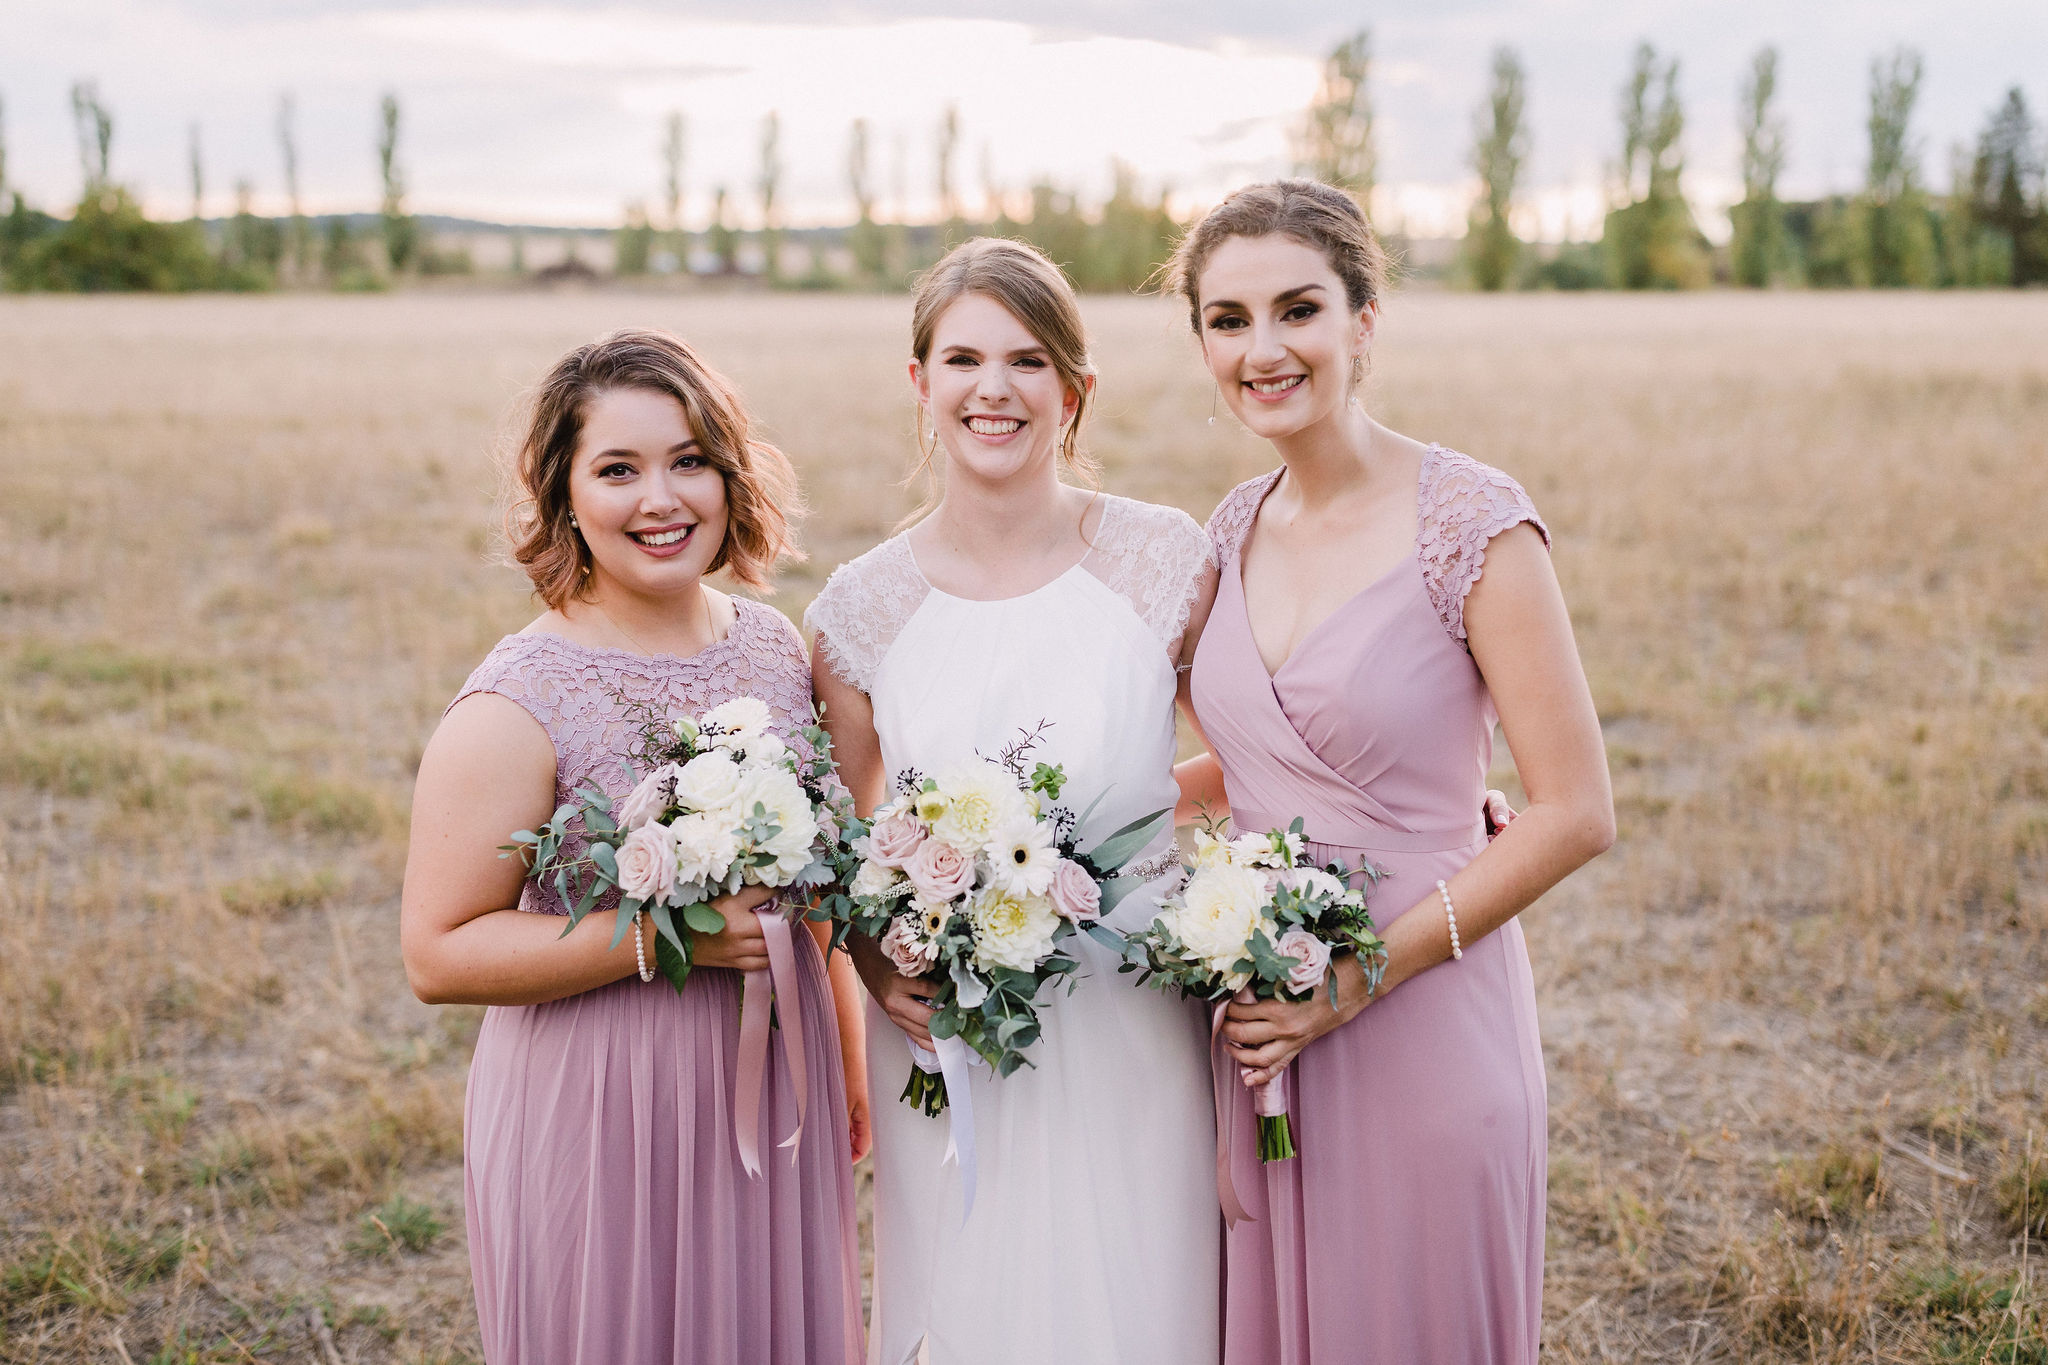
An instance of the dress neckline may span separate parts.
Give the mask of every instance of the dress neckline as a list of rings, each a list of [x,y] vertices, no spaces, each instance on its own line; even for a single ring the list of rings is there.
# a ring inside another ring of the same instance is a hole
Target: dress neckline
[[[1023,602],[1048,591],[1084,570],[1089,558],[1097,552],[1095,543],[1089,542],[1080,557],[1071,565],[1043,583],[1024,592],[996,598],[971,598],[948,592],[937,587],[923,571],[910,540],[910,530],[905,530],[899,538],[912,572],[930,594],[951,601],[974,605],[998,605]],[[1121,500],[1115,495],[1098,492],[1094,495],[1102,501],[1102,511],[1095,528],[1094,540],[1099,542],[1109,524],[1109,519]]]
[[[769,609],[747,598],[731,595],[736,615],[726,632],[693,654],[682,655],[666,652],[643,654],[633,650],[584,643],[553,631],[520,631],[510,638],[542,641],[578,654],[607,656],[649,663],[697,664],[733,643],[747,625],[748,618],[754,611]]]
[[[1377,590],[1419,560],[1423,501],[1431,468],[1442,448],[1437,442],[1427,443],[1416,475],[1414,523],[1410,543],[1404,555],[1381,574],[1352,593],[1306,631],[1278,666],[1268,669],[1258,647],[1243,579],[1243,550],[1255,529],[1261,509],[1287,470],[1284,464],[1270,475],[1266,487],[1258,495],[1236,549],[1235,577],[1240,611],[1252,651],[1269,683],[1274,683],[1316,636],[1363,598]]]

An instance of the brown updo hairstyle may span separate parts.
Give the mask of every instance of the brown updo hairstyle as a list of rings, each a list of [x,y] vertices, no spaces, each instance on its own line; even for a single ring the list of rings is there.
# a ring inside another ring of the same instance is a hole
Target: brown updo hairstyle
[[[977,236],[952,249],[919,279],[913,306],[912,351],[920,366],[929,363],[937,322],[949,306],[966,294],[980,294],[1005,307],[1046,350],[1054,370],[1079,401],[1059,445],[1059,458],[1092,487],[1099,483],[1099,466],[1080,446],[1080,436],[1090,403],[1089,380],[1096,374],[1075,290],[1061,269],[1037,248],[1015,240]],[[921,461],[918,472],[929,473],[936,446],[926,446],[920,426]]]
[[[1200,335],[1199,277],[1210,255],[1225,241],[1237,237],[1283,236],[1321,252],[1344,285],[1350,309],[1354,314],[1379,303],[1389,286],[1390,266],[1385,249],[1356,201],[1344,190],[1310,179],[1284,179],[1241,188],[1214,208],[1183,236],[1165,269],[1167,287],[1186,298],[1191,327]]]
[[[804,511],[795,474],[787,458],[775,447],[751,436],[751,419],[732,384],[709,366],[679,337],[657,330],[620,330],[572,350],[553,366],[534,394],[527,429],[511,471],[512,495],[505,522],[513,559],[527,571],[537,594],[554,610],[585,594],[591,562],[588,547],[570,520],[569,478],[589,402],[603,391],[640,388],[676,398],[704,457],[724,478],[728,517],[725,537],[706,572],[724,569],[750,590],[769,591],[772,572],[779,560],[802,558],[793,543],[792,520]]]

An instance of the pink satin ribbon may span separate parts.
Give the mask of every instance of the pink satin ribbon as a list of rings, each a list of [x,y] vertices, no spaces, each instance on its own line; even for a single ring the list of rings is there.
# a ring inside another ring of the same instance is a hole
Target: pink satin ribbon
[[[1248,1178],[1257,1174],[1256,1170],[1240,1173],[1238,1157],[1248,1157],[1256,1168],[1256,1147],[1247,1152],[1234,1151],[1233,1137],[1241,1118],[1249,1117],[1250,1102],[1246,1087],[1239,1082],[1241,1067],[1229,1054],[1223,1043],[1222,1032],[1228,1001],[1213,1006],[1211,1038],[1212,1069],[1216,1102],[1216,1180],[1220,1206],[1230,1228],[1251,1217],[1238,1191],[1237,1176],[1243,1174]]]
[[[759,1127],[771,1028],[771,1005],[777,1006],[785,1041],[784,1050],[797,1105],[797,1126],[779,1146],[791,1149],[793,1160],[802,1132],[807,1100],[806,1038],[790,924],[776,900],[756,909],[769,957],[769,969],[746,972],[743,982],[735,1118],[736,1138],[743,1167],[752,1178],[760,1176]]]

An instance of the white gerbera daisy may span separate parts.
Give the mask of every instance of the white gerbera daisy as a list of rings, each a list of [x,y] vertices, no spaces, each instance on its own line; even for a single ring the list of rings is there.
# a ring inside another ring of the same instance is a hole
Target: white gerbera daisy
[[[1054,846],[1051,825],[1027,818],[1008,822],[991,834],[987,847],[992,883],[1018,895],[1044,895],[1050,890],[1060,857]]]

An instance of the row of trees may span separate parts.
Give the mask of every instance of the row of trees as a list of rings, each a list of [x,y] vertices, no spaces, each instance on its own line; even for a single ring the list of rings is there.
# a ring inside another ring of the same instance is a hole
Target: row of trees
[[[1868,102],[1866,179],[1861,193],[1803,202],[1784,201],[1777,190],[1789,147],[1786,123],[1777,103],[1778,53],[1768,46],[1754,55],[1740,91],[1743,199],[1730,208],[1732,234],[1721,274],[1742,286],[2018,286],[2048,281],[2048,184],[2044,184],[2042,143],[2021,89],[2012,88],[1991,114],[1974,148],[1958,144],[1951,152],[1949,193],[1937,197],[1929,188],[1911,123],[1925,69],[1919,53],[1903,48],[1872,61]],[[1600,242],[1565,248],[1542,262],[1516,236],[1511,222],[1530,148],[1524,69],[1512,49],[1495,52],[1489,93],[1477,116],[1472,165],[1480,181],[1461,260],[1472,283],[1485,290],[1546,284],[1568,287],[1689,288],[1707,284],[1716,274],[1716,254],[1701,232],[1683,188],[1685,116],[1679,91],[1679,62],[1644,43],[1637,49],[1620,100],[1621,151],[1612,173],[1614,208],[1607,214]],[[1361,83],[1354,42],[1331,55],[1329,69]]]
[[[773,283],[812,287],[900,288],[953,244],[980,233],[1029,239],[1064,264],[1083,289],[1103,291],[1140,289],[1167,254],[1179,229],[1162,187],[1146,194],[1133,167],[1117,160],[1111,163],[1112,193],[1092,213],[1085,210],[1078,195],[1044,179],[1019,196],[996,184],[984,153],[979,212],[968,212],[959,174],[961,131],[957,108],[948,107],[936,128],[934,167],[940,220],[920,225],[880,218],[874,131],[864,117],[851,122],[843,170],[856,213],[839,253],[812,251],[808,269],[794,275],[785,269],[780,205],[783,170],[779,114],[772,111],[763,119],[757,146],[755,255],[760,273]],[[683,219],[688,124],[679,110],[666,120],[661,150],[664,213],[658,223],[642,203],[630,204],[616,239],[615,271],[623,276],[688,269],[694,260],[712,273],[733,274],[741,270],[743,233],[731,223],[735,198],[723,184],[713,189],[710,219],[701,234],[693,234]]]
[[[252,187],[246,180],[235,185],[235,214],[211,225],[202,217],[206,185],[199,126],[192,125],[189,143],[191,215],[182,221],[153,220],[109,171],[115,118],[91,82],[80,82],[70,92],[84,190],[68,218],[55,217],[30,205],[18,190],[9,190],[6,174],[5,104],[0,100],[0,221],[0,287],[80,291],[129,290],[263,289],[283,285],[377,288],[392,274],[467,268],[465,261],[433,252],[405,205],[405,179],[398,153],[402,111],[389,93],[379,103],[376,145],[383,190],[376,231],[365,238],[345,215],[314,222],[301,211],[295,105],[290,93],[280,97],[276,125],[288,211],[284,218],[255,215],[251,207]]]
[[[1953,148],[1947,194],[1931,191],[1911,123],[1924,72],[1920,55],[1904,48],[1872,61],[1865,184],[1859,193],[1801,202],[1779,197],[1790,137],[1778,101],[1778,53],[1769,47],[1755,54],[1740,91],[1743,199],[1730,208],[1732,239],[1724,252],[1707,242],[1684,190],[1686,124],[1678,61],[1643,43],[1634,54],[1619,104],[1619,149],[1610,174],[1611,206],[1598,241],[1539,247],[1517,234],[1532,143],[1526,72],[1514,50],[1494,52],[1488,93],[1477,111],[1470,165],[1478,179],[1458,272],[1479,289],[1530,287],[1695,288],[1718,278],[1746,286],[1980,286],[2048,282],[2048,195],[2041,138],[2020,89],[2008,91],[1974,145]],[[856,220],[824,251],[813,232],[807,266],[786,267],[781,119],[771,111],[760,127],[749,231],[733,224],[742,197],[721,184],[712,192],[710,220],[694,233],[685,223],[688,126],[678,110],[663,128],[660,208],[633,203],[613,243],[616,273],[757,273],[774,284],[898,288],[953,242],[980,231],[1021,237],[1041,245],[1090,290],[1138,289],[1150,278],[1179,230],[1163,187],[1143,190],[1132,167],[1113,162],[1110,197],[1088,212],[1075,193],[1043,179],[1020,194],[996,183],[984,149],[979,208],[968,211],[959,168],[962,134],[957,112],[948,108],[935,131],[936,223],[908,224],[901,209],[903,148],[898,142],[895,222],[880,215],[873,129],[856,118],[846,140],[845,173]],[[249,184],[238,184],[234,217],[210,223],[201,216],[205,189],[198,126],[191,133],[192,216],[182,222],[154,222],[108,173],[114,118],[89,83],[71,95],[85,191],[68,219],[37,211],[17,192],[0,223],[0,282],[11,288],[98,289],[264,288],[274,284],[372,288],[396,276],[468,269],[467,258],[440,253],[407,210],[397,98],[385,94],[378,110],[376,152],[383,194],[372,232],[358,232],[346,216],[310,221],[300,208],[293,100],[281,99],[276,127],[289,214],[279,219],[254,215]],[[1296,128],[1296,170],[1342,186],[1369,205],[1377,178],[1370,32],[1359,31],[1329,53],[1317,93]],[[4,105],[0,103],[0,209],[7,206]]]

